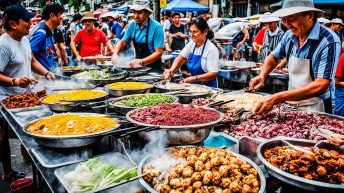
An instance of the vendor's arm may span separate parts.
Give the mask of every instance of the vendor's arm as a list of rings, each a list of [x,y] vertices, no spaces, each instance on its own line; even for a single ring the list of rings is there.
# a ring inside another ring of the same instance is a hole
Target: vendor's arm
[[[287,63],[287,62],[286,58],[285,58],[281,60],[276,67],[276,69],[278,69],[279,70],[284,68],[284,67]]]
[[[35,55],[32,55],[32,59],[31,64],[32,71],[39,75],[43,76],[48,80],[55,80],[55,75],[51,72],[50,72],[39,63],[39,61],[33,56]]]
[[[202,82],[214,80],[217,76],[218,72],[208,72],[201,75],[195,76],[193,76],[189,77],[182,80],[182,83],[193,83],[199,81]],[[198,77],[198,80],[197,79]]]
[[[241,48],[241,47],[249,38],[249,33],[246,27],[244,27],[241,31],[244,35],[244,37],[241,42],[238,43],[236,47],[237,49]]]

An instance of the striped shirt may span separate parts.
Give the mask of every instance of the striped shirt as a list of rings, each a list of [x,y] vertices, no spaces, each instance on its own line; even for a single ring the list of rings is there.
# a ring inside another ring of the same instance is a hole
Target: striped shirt
[[[310,32],[304,44],[299,48],[298,45],[298,39],[289,29],[285,34],[282,39],[280,43],[272,53],[277,60],[281,59],[285,57],[288,51],[290,44],[293,44],[290,54],[298,58],[307,59],[307,58],[311,43],[311,41],[320,41],[315,51],[311,60],[313,74],[315,79],[317,78],[330,79],[331,83],[329,90],[325,93],[318,97],[322,99],[328,99],[334,92],[334,82],[333,80],[339,57],[341,52],[341,48],[340,41],[337,35],[326,27],[320,25],[319,22],[316,22]]]
[[[262,52],[261,57],[262,55],[262,61],[264,61],[267,57],[277,46],[281,40],[284,34],[284,33],[281,29],[277,28],[274,33],[273,31],[271,34],[270,30],[266,30],[264,34],[264,38],[262,46]]]

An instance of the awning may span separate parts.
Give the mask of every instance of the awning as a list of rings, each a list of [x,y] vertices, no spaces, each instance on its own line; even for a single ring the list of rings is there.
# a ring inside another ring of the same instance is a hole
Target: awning
[[[167,7],[161,10],[162,12],[169,11],[183,12],[190,11],[209,11],[209,7],[205,6],[202,5],[195,2],[191,0],[175,0],[167,4]]]

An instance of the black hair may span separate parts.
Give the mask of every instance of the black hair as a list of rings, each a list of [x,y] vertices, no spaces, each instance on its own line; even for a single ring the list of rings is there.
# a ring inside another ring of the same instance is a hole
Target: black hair
[[[208,31],[208,32],[206,36],[208,39],[212,39],[214,38],[214,34],[212,30],[210,30],[209,26],[206,21],[202,18],[198,18],[194,20],[191,20],[189,23],[189,27],[193,26],[191,25],[196,25],[197,28],[202,32],[206,31],[207,29]]]
[[[73,20],[72,21],[74,22],[82,19],[82,15],[79,13],[77,13],[73,15]]]
[[[41,16],[42,20],[49,20],[50,18],[51,13],[52,13],[56,16],[61,13],[63,13],[65,11],[63,6],[60,4],[56,3],[53,3],[46,5],[43,9]]]
[[[172,18],[175,18],[173,17],[177,15],[181,17],[181,14],[179,12],[175,12],[172,14]]]
[[[17,24],[19,24],[19,20],[21,19],[17,18],[12,18],[10,19],[5,19],[5,21],[3,25],[3,28],[7,31],[11,31],[12,29],[12,27],[10,25],[10,21],[13,21]]]

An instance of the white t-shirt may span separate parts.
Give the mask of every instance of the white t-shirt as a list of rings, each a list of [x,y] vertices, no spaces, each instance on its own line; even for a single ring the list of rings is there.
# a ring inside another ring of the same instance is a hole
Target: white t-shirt
[[[163,27],[164,32],[166,31],[170,31],[169,30],[171,26],[171,23],[169,19],[168,19],[164,22]]]
[[[18,78],[23,76],[32,77],[31,69],[32,53],[29,41],[27,37],[23,37],[20,42],[16,40],[11,37],[6,33],[0,36],[0,70],[5,76],[13,78]],[[16,87],[8,87],[0,86],[0,98],[1,100],[11,95],[15,95],[26,91],[28,89],[15,86]]]
[[[217,47],[209,40],[207,40],[202,57],[201,63],[202,69],[206,72],[218,72],[219,70],[219,52]],[[193,41],[190,41],[184,48],[180,53],[180,55],[187,59],[194,49],[196,45]],[[201,55],[204,45],[203,45],[198,48],[195,49],[194,54],[197,55]]]

